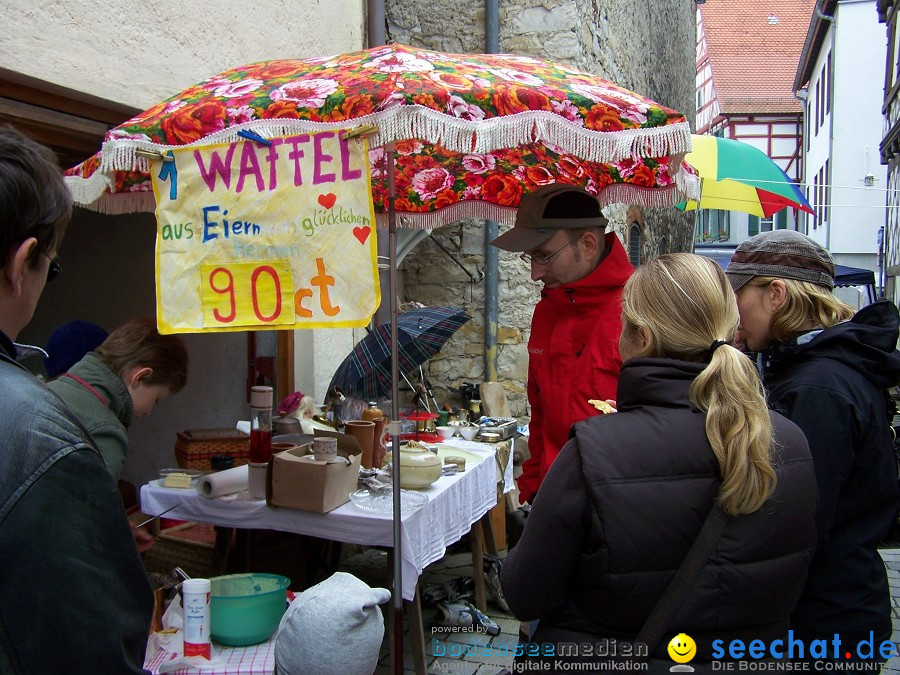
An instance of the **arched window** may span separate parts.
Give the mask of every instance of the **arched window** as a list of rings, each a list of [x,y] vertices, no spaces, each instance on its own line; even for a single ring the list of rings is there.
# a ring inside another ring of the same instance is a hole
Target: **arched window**
[[[668,246],[667,239],[665,235],[660,238],[659,249],[659,255],[662,255],[668,253]]]
[[[641,231],[638,223],[633,223],[630,228],[629,233],[629,258],[633,266],[637,267],[640,263],[641,239]]]

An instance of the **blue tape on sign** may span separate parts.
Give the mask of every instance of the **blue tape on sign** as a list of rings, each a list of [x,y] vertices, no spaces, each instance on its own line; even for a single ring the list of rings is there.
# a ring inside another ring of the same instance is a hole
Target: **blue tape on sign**
[[[165,160],[160,170],[159,177],[160,181],[170,180],[170,193],[169,197],[171,201],[175,201],[177,197],[177,169],[171,149],[166,155],[169,159]]]

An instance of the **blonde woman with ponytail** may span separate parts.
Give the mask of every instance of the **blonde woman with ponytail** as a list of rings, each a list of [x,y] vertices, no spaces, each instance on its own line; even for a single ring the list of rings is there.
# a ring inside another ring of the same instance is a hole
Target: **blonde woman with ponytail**
[[[695,541],[708,515],[718,504],[727,515],[726,525],[689,596],[667,627],[667,634],[687,633],[698,646],[691,666],[713,660],[713,640],[759,639],[766,643],[787,637],[789,615],[805,579],[814,544],[815,477],[805,437],[793,423],[766,409],[764,392],[752,362],[732,345],[739,319],[734,295],[723,272],[711,260],[686,253],[662,255],[639,267],[624,288],[619,347],[623,362],[617,393],[617,412],[575,423],[569,441],[550,470],[535,501],[521,539],[503,564],[502,583],[506,600],[520,621],[540,620],[532,643],[597,643],[602,639],[633,642]],[[623,658],[599,656],[597,650],[570,659],[604,668],[602,662]],[[650,657],[669,662],[665,639]]]

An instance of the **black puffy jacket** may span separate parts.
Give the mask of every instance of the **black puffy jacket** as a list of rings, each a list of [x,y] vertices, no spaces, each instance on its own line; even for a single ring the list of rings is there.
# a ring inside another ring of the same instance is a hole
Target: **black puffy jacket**
[[[533,642],[554,642],[604,638],[633,641],[695,540],[714,502],[720,483],[719,467],[705,433],[705,415],[691,407],[687,390],[704,365],[673,360],[640,358],[629,360],[622,369],[618,387],[618,413],[588,419],[573,426],[573,436],[551,468],[534,503],[520,543],[509,553],[501,575],[506,600],[519,620],[541,619]],[[668,633],[686,632],[698,643],[697,662],[710,662],[713,639],[772,640],[786,636],[789,616],[804,583],[815,542],[816,489],[814,471],[805,438],[795,425],[775,413],[771,414],[777,447],[774,463],[778,478],[775,493],[758,512],[730,520],[690,596],[669,627]],[[666,659],[665,639],[654,655]]]
[[[153,595],[128,524],[117,487],[85,431],[71,418],[57,397],[11,358],[12,344],[0,333],[0,673],[140,673],[153,609]]]
[[[886,536],[896,514],[898,502],[897,472],[886,389],[900,381],[900,354],[896,350],[898,335],[898,310],[891,302],[882,301],[863,308],[849,321],[779,344],[762,355],[764,383],[768,391],[769,406],[795,422],[806,434],[814,462],[820,498],[819,543],[799,605],[791,618],[792,627],[805,638],[829,638],[839,632],[844,643],[857,642],[873,630],[876,643],[891,636],[890,597],[885,567],[876,547]]]

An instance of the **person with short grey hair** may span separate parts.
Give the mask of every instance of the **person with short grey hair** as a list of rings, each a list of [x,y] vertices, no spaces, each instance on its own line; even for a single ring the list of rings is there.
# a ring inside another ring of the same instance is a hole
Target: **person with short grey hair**
[[[892,428],[893,404],[886,390],[900,382],[900,353],[896,350],[900,320],[897,308],[889,301],[876,302],[856,312],[833,296],[834,266],[830,253],[815,241],[795,231],[779,230],[755,235],[738,246],[725,272],[735,292],[740,315],[740,331],[749,349],[760,352],[760,365],[770,407],[799,425],[809,441],[819,490],[818,545],[806,584],[790,623],[798,638],[831,640],[836,633],[851,653],[859,641],[874,638],[876,657],[880,643],[891,638],[891,602],[885,568],[876,547],[886,537],[898,511],[897,471]]]

